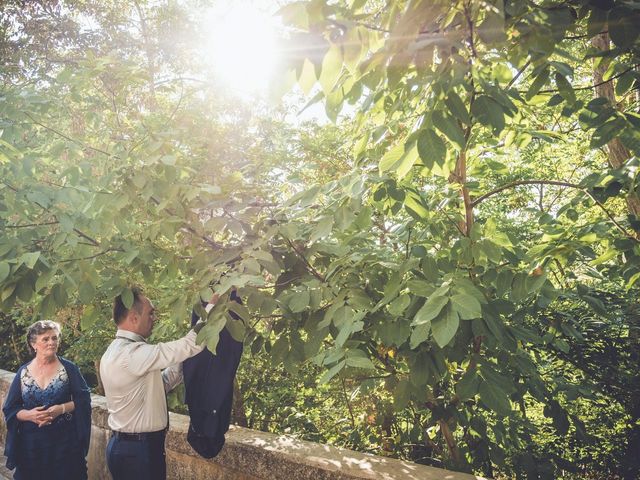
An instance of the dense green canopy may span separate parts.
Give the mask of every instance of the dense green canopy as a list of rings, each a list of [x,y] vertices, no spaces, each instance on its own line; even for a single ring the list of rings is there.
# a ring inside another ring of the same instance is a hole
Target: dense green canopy
[[[245,304],[222,301],[210,314],[199,338],[213,349],[223,326],[244,341],[251,358],[243,365],[238,392],[250,425],[274,429],[259,418],[286,418],[281,427],[314,439],[494,477],[545,478],[636,478],[640,472],[640,307],[637,300],[640,275],[640,3],[635,1],[326,1],[290,2],[278,12],[288,27],[283,49],[287,57],[274,90],[302,89],[311,104],[321,102],[334,125],[286,124],[286,107],[249,107],[200,76],[194,4],[115,0],[98,5],[72,2],[6,2],[0,17],[0,231],[0,328],[14,341],[20,326],[37,317],[61,317],[76,330],[69,349],[87,364],[98,358],[110,333],[109,300],[140,282],[170,314],[155,331],[155,338],[167,338],[184,329],[189,308],[212,295],[237,288]],[[15,344],[4,360],[21,355]],[[232,320],[228,308],[244,320]]]

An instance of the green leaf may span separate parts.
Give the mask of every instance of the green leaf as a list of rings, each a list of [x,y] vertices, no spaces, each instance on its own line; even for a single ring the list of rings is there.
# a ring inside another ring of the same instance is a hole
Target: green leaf
[[[246,332],[246,328],[243,322],[239,320],[231,319],[233,318],[227,318],[226,326],[233,339],[239,342],[243,342],[245,337]]]
[[[409,290],[412,294],[417,295],[423,297],[429,297],[434,293],[435,287],[430,283],[423,280],[417,279],[412,279],[407,282],[407,286]]]
[[[388,151],[382,158],[379,163],[379,167],[380,175],[390,170],[394,171],[400,160],[403,156],[405,150],[404,143],[400,142],[400,143]]]
[[[88,305],[84,310],[83,314],[81,318],[80,326],[82,330],[86,330],[90,328],[94,325],[96,321],[99,317],[99,311],[92,305]]]
[[[401,179],[405,177],[409,172],[419,157],[418,151],[415,143],[405,147],[405,152],[398,163],[395,169],[397,176]]]
[[[347,356],[346,361],[346,365],[350,367],[366,369],[376,369],[370,358],[357,356],[353,357]]]
[[[512,282],[511,299],[514,303],[518,303],[525,299],[527,295],[527,288],[526,284],[527,278],[527,274],[522,272],[515,274]]]
[[[330,369],[323,374],[319,380],[319,384],[325,384],[327,383],[344,368],[346,364],[346,360],[342,360]]]
[[[501,416],[508,416],[511,412],[511,404],[505,392],[501,391],[499,387],[486,381],[482,381],[479,386],[478,391],[481,400],[484,405]]]
[[[431,329],[431,321],[418,325],[412,330],[410,338],[410,348],[414,349],[428,339]]]
[[[297,204],[301,207],[305,207],[309,205],[314,201],[320,190],[319,185],[315,185],[307,190],[304,190],[294,195],[285,202],[284,206],[292,206]],[[259,259],[259,257],[255,256],[256,252],[253,252],[255,257]]]
[[[466,142],[463,131],[462,130],[455,119],[447,115],[444,115],[442,111],[436,110],[432,116],[433,125],[439,130],[453,143],[458,146],[459,149],[464,149]]]
[[[486,95],[479,95],[474,101],[471,107],[471,113],[478,121],[484,125],[492,127],[494,134],[501,132],[504,128],[505,125],[504,112],[501,105],[492,98]]]
[[[394,316],[400,316],[406,309],[409,306],[411,299],[409,295],[401,295],[388,305],[387,309],[390,314]]]
[[[609,12],[609,16],[608,23],[610,27],[609,32],[611,39],[615,45],[621,48],[627,48],[633,45],[640,35],[640,12],[635,9],[630,9],[623,5],[619,5]]]
[[[286,5],[279,9],[275,14],[277,16],[282,17],[283,24],[287,24],[306,31],[309,27],[309,19],[306,6],[307,6],[307,2],[302,1],[298,1]]]
[[[445,306],[449,301],[449,297],[445,295],[446,296],[431,296],[415,315],[412,324],[414,326],[424,324],[432,320],[437,317]]]
[[[282,361],[289,351],[289,342],[286,336],[283,334],[274,342],[271,348],[270,352],[273,362],[277,363]]]
[[[570,82],[566,78],[565,76],[558,72],[556,72],[555,77],[555,81],[558,88],[561,96],[570,104],[574,104],[576,100],[576,96],[573,88]]]
[[[613,119],[599,126],[594,132],[589,146],[594,149],[604,146],[619,134],[625,126],[624,120],[619,117],[614,117]]]
[[[78,290],[78,298],[82,304],[88,304],[92,302],[94,298],[95,294],[95,288],[91,282],[85,280],[80,283]]]
[[[364,312],[358,312],[355,316],[351,317],[344,322],[341,327],[338,335],[335,340],[335,344],[340,347],[342,347],[352,333],[358,332],[362,330],[364,323],[359,319],[364,316]]]
[[[433,363],[430,355],[423,351],[416,355],[414,361],[410,363],[410,381],[413,386],[420,388],[424,388],[431,377],[431,373]]]
[[[507,37],[504,30],[505,28],[503,15],[492,11],[488,11],[482,23],[477,28],[478,35],[483,42],[489,45],[493,45],[505,41]]]
[[[344,104],[344,96],[343,92],[341,88],[337,88],[326,96],[325,111],[330,120],[335,123],[337,120],[338,116],[341,111]]]
[[[340,75],[342,68],[343,59],[340,47],[336,45],[331,45],[324,57],[322,64],[322,68],[319,82],[325,95],[329,95]]]
[[[301,312],[307,308],[309,304],[310,300],[310,294],[308,290],[304,290],[300,292],[295,292],[290,298],[288,302],[288,306],[293,313],[297,313]]]
[[[549,79],[550,74],[550,70],[548,66],[547,66],[538,73],[533,81],[530,86],[525,96],[527,100],[531,100],[541,89],[545,85]]]
[[[628,290],[632,288],[635,283],[640,279],[640,272],[638,272],[631,276],[626,285],[626,289]]]
[[[454,338],[459,326],[459,317],[457,312],[449,305],[439,317],[432,322],[432,331],[434,339],[439,346],[443,348]]]
[[[446,160],[446,147],[443,141],[433,130],[427,129],[422,129],[419,133],[417,144],[417,148],[420,158],[427,168],[431,169],[436,164],[443,166]]]
[[[4,302],[6,300],[13,294],[16,288],[16,284],[10,284],[10,285],[5,286],[0,295],[0,301]]]
[[[332,216],[323,216],[318,222],[312,232],[309,239],[310,242],[314,242],[327,236],[330,234],[333,226],[334,220]]]
[[[309,95],[316,81],[316,77],[315,68],[312,62],[307,58],[305,58],[298,79],[298,83],[300,87],[305,95]]]
[[[9,276],[10,272],[10,267],[8,263],[9,262],[3,261],[1,262],[0,263],[0,284]]]
[[[207,348],[211,353],[215,354],[219,340],[219,335],[226,323],[226,319],[225,316],[214,310],[210,312],[213,316],[207,320],[206,324],[200,330],[197,335],[196,340],[197,344],[205,344]]]
[[[485,362],[481,364],[480,369],[481,376],[488,382],[499,387],[502,391],[508,394],[514,393],[516,390],[514,385],[512,381],[508,376],[497,371],[491,363]]]
[[[496,289],[498,296],[503,296],[507,294],[510,290],[513,279],[513,273],[509,270],[503,270],[497,275],[496,282]]]
[[[589,37],[593,37],[604,31],[606,27],[607,17],[607,11],[596,7],[591,9],[591,13],[588,20],[587,28],[587,32]]]
[[[398,411],[406,408],[410,400],[411,385],[408,379],[404,378],[398,382],[393,391],[394,403],[394,409]]]
[[[60,307],[66,307],[68,298],[67,292],[65,288],[62,284],[58,284],[53,287],[52,294],[57,306]]]
[[[132,290],[129,288],[125,288],[125,289],[121,291],[121,297],[123,304],[124,305],[126,309],[130,309],[132,307],[134,300],[134,296]],[[59,304],[60,306],[60,302],[56,302]]]
[[[16,293],[18,298],[24,302],[28,302],[33,295],[34,291],[31,282],[27,278],[23,278],[18,284],[16,288]]]
[[[249,311],[246,306],[235,301],[227,301],[227,307],[230,311],[234,313],[239,317],[246,322],[251,318]]]
[[[417,220],[424,220],[428,218],[430,213],[428,207],[419,195],[411,191],[408,191],[404,203],[406,209],[409,214],[413,216]]]
[[[20,257],[19,262],[24,264],[28,268],[32,270],[40,256],[41,252],[37,251],[39,252],[33,252],[25,253]]]
[[[445,102],[446,105],[451,113],[461,122],[467,125],[471,125],[471,120],[468,112],[463,102],[459,96],[454,91],[450,91]]]
[[[455,386],[456,395],[458,396],[459,400],[463,401],[469,399],[474,398],[478,391],[479,385],[481,380],[477,374],[475,369],[472,369],[465,372],[464,374]]]
[[[469,320],[481,317],[481,304],[474,296],[463,293],[452,295],[451,302],[453,308],[463,320]]]

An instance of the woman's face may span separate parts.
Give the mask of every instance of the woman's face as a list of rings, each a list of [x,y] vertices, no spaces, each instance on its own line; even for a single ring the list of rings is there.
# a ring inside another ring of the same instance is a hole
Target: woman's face
[[[32,345],[38,354],[42,354],[46,356],[51,355],[57,353],[58,346],[59,342],[59,333],[55,330],[51,329],[46,331],[39,335],[37,335],[35,341]]]

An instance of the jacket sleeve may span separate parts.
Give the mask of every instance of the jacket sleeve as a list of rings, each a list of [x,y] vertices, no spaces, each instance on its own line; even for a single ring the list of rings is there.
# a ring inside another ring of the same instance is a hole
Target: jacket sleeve
[[[91,432],[91,405],[90,390],[78,367],[73,363],[64,359],[64,364],[69,374],[71,392],[75,407],[74,412],[77,436],[85,457],[88,452]]]
[[[19,421],[16,414],[23,408],[23,403],[22,394],[20,386],[20,379],[22,370],[25,366],[21,366],[18,370],[13,380],[4,403],[3,408],[7,430],[5,441],[5,449],[4,454],[7,458],[6,465],[10,470],[16,467],[16,463],[15,450],[17,442],[18,429]]]

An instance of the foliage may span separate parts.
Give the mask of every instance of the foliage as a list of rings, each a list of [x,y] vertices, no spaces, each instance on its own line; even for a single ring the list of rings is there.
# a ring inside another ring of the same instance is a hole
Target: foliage
[[[606,305],[590,292],[614,269],[617,288],[634,289],[638,267],[638,130],[637,101],[638,7],[625,2],[550,2],[539,5],[523,2],[392,2],[387,9],[380,2],[311,2],[294,2],[280,11],[296,30],[291,41],[309,47],[303,54],[292,56],[290,73],[305,91],[317,90],[316,100],[324,100],[328,116],[335,119],[345,104],[355,105],[353,175],[304,192],[287,205],[286,239],[307,266],[306,278],[299,280],[296,295],[280,297],[294,316],[309,309],[308,319],[315,318],[319,337],[330,336],[330,348],[322,348],[315,360],[329,368],[325,380],[346,368],[375,368],[389,375],[385,385],[393,394],[398,411],[408,405],[425,406],[431,413],[424,423],[438,427],[448,464],[494,475],[497,469],[536,478],[555,476],[558,469],[596,476],[575,456],[527,448],[534,456],[514,455],[532,442],[538,427],[527,422],[527,403],[551,419],[559,437],[574,428],[577,439],[586,442],[582,420],[568,412],[570,402],[559,402],[559,393],[583,386],[593,398],[589,378],[548,371],[546,364],[559,352],[570,353],[570,339],[583,340],[576,318],[567,314],[543,321],[564,302],[585,303],[602,316]],[[628,443],[621,475],[634,476],[633,455],[638,416],[635,402],[619,401],[625,412],[616,422],[628,425]],[[634,359],[638,350],[636,302],[625,295],[620,335]],[[608,27],[613,47],[598,48],[591,40]],[[311,293],[300,306],[302,291],[321,291],[315,304]],[[604,84],[615,85],[615,97],[602,92]],[[637,395],[637,380],[626,384],[630,395]],[[587,371],[588,359],[574,362]],[[620,146],[623,159],[613,151]]]
[[[158,339],[177,335],[191,306],[215,292],[224,296],[198,337],[213,349],[223,325],[244,342],[253,359],[239,373],[250,424],[259,425],[270,418],[307,437],[484,475],[526,478],[633,476],[638,472],[640,388],[633,366],[639,355],[637,281],[640,276],[638,157],[640,153],[638,104],[640,11],[636,2],[368,1],[330,2],[316,0],[287,4],[280,14],[292,26],[288,78],[324,103],[329,118],[344,121],[331,127],[291,126],[267,115],[257,119],[246,107],[221,96],[213,86],[186,78],[198,62],[189,51],[159,40],[166,22],[189,23],[189,16],[171,3],[112,2],[96,7],[73,2],[71,11],[60,7],[46,23],[53,32],[66,27],[49,52],[59,61],[15,69],[27,58],[39,58],[44,44],[27,25],[38,15],[9,9],[3,20],[5,39],[34,38],[3,67],[0,152],[0,308],[5,315],[51,316],[65,308],[75,311],[84,334],[74,347],[98,353],[107,335],[109,299],[142,282],[170,311],[155,333]],[[80,12],[99,23],[96,35],[83,35],[71,21]],[[234,287],[246,301],[241,307],[223,298]],[[139,30],[124,28],[127,17],[138,18]],[[24,30],[22,35],[7,34],[7,25]],[[243,321],[232,320],[227,309],[233,309]]]

